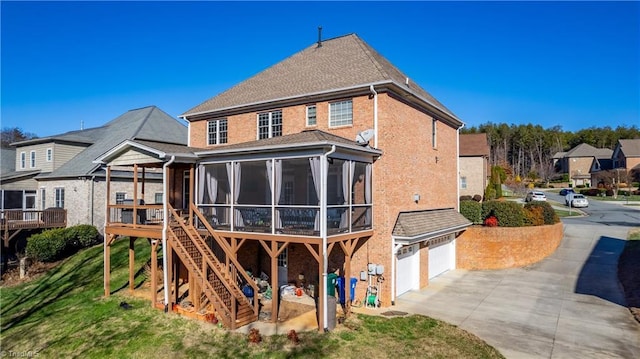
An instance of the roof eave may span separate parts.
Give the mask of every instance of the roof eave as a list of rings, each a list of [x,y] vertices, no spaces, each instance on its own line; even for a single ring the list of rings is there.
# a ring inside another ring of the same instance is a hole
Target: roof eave
[[[447,228],[410,237],[402,236],[398,236],[392,235],[394,242],[401,244],[411,244],[419,242],[447,234],[458,232],[472,225],[472,223],[465,224]]]
[[[248,148],[230,149],[226,149],[222,148],[217,150],[208,150],[194,153],[200,158],[208,156],[226,154],[224,155],[233,154],[248,154],[253,153],[276,152],[283,150],[294,150],[308,148],[316,148],[329,147],[334,145],[337,147],[356,152],[363,152],[378,156],[382,156],[382,151],[377,149],[364,147],[354,146],[327,141],[323,141],[321,142],[311,142],[295,144],[268,145]]]

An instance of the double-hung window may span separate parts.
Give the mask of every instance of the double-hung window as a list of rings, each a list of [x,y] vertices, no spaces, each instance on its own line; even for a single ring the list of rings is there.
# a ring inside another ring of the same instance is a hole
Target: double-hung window
[[[25,152],[21,152],[20,155],[20,168],[22,169],[26,168],[26,154]]]
[[[35,168],[36,166],[36,151],[31,151],[30,154],[30,168]]]
[[[434,118],[432,121],[432,147],[435,149],[437,146],[437,119]]]
[[[64,188],[60,187],[56,188],[55,189],[55,207],[64,208]]]
[[[51,162],[53,157],[53,150],[52,148],[48,148],[46,151],[46,160],[47,162]]]
[[[282,136],[282,113],[281,109],[276,111],[260,113],[259,112],[257,121],[258,131],[258,139],[263,139],[275,137]]]
[[[352,100],[346,100],[342,101],[330,103],[329,114],[329,127],[335,127],[344,126],[353,124],[353,109]]]
[[[317,122],[316,111],[316,105],[308,105],[306,108],[306,126],[316,126]]]
[[[227,119],[218,119],[216,120],[212,120],[208,121],[208,145],[225,144],[227,143],[228,135],[228,128]]]
[[[126,193],[122,192],[116,192],[116,204],[119,205],[124,204],[126,197]]]
[[[466,189],[467,187],[467,178],[464,176],[460,178],[460,188],[462,189]]]

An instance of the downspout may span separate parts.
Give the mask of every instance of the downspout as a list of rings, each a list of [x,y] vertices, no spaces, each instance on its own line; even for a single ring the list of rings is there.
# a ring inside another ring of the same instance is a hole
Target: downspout
[[[167,251],[167,242],[168,220],[169,214],[168,216],[167,191],[168,188],[167,183],[167,172],[168,166],[172,164],[175,160],[175,156],[172,156],[170,160],[163,165],[163,219],[162,243],[163,253],[163,271],[164,293],[164,302],[165,306],[164,308],[165,314],[169,309],[168,303],[169,303],[169,283],[167,263],[168,254]]]
[[[396,256],[397,251],[403,246],[400,244],[395,244],[395,239],[392,235],[391,257],[391,305],[395,305],[395,299],[396,271],[396,265],[397,265],[395,256]]]
[[[322,280],[323,296],[322,300],[324,304],[322,313],[323,319],[324,331],[328,332],[327,320],[328,322],[327,297],[328,299],[327,290],[327,271],[328,261],[327,248],[328,244],[327,231],[327,203],[326,194],[328,171],[328,156],[332,154],[336,151],[336,146],[333,144],[330,151],[321,156],[321,179],[322,183],[321,190],[322,192],[321,197],[320,220],[321,218],[320,228],[322,240],[323,266]]]
[[[457,128],[456,135],[456,166],[457,170],[456,172],[458,176],[457,181],[457,195],[456,206],[458,213],[460,210],[459,202],[460,196],[460,163],[459,146],[459,142],[460,130],[464,127],[464,123],[463,122],[461,126]],[[484,169],[483,172],[485,171]]]
[[[378,148],[378,93],[374,90],[374,85],[370,85],[370,90],[373,96],[374,102],[374,148]]]
[[[94,195],[95,191],[94,190],[95,176],[94,174],[91,178],[91,197],[90,201],[91,213],[91,222],[90,220],[92,227],[94,224],[94,211],[95,213],[94,204]]]

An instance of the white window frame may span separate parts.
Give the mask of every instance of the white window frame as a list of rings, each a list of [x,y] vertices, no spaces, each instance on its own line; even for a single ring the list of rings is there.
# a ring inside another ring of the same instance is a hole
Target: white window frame
[[[25,169],[26,167],[26,152],[21,152],[20,155],[20,167],[21,169]]]
[[[338,127],[351,126],[353,125],[353,99],[337,101],[329,103],[329,128],[334,128]],[[350,111],[346,110],[350,109]]]
[[[256,125],[257,123],[256,139],[263,139],[282,136],[283,132],[283,115],[282,110],[273,110],[273,111],[257,113],[257,117]],[[265,125],[261,126],[260,122],[261,120],[261,116],[266,115],[269,117],[262,119],[267,121],[267,125],[268,129],[267,137],[261,137],[260,129],[265,127]],[[278,119],[275,114],[279,113],[279,119],[279,123],[276,122]],[[277,127],[279,127],[279,131],[275,131]]]
[[[154,203],[157,204],[162,204],[163,202],[163,192],[157,192],[155,193],[154,194]]]
[[[125,204],[124,203],[124,202],[126,199],[126,193],[124,192],[116,192],[115,195],[115,200],[117,205]]]
[[[223,119],[209,120],[207,123],[207,144],[209,145],[226,144],[228,141],[228,122],[226,118],[221,118]]]
[[[41,210],[47,209],[46,208],[46,188],[42,187],[40,188],[41,204]]]
[[[64,208],[65,196],[65,191],[64,187],[56,187],[55,190],[55,207]]]
[[[306,126],[309,127],[316,126],[317,124],[317,108],[315,104],[313,105],[307,105],[306,108]],[[312,114],[310,112],[311,109],[313,109]]]
[[[37,151],[34,150],[30,151],[30,158],[29,162],[30,164],[30,168],[35,168],[36,166],[36,152]]]
[[[53,149],[51,148],[47,148],[46,153],[46,160],[47,162],[51,162],[53,158]]]
[[[465,176],[461,176],[460,179],[460,188],[463,189],[467,189],[467,177]]]

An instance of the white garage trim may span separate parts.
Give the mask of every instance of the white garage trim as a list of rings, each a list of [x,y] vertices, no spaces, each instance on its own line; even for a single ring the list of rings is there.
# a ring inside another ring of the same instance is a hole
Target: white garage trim
[[[420,281],[420,257],[419,252],[420,248],[420,244],[412,244],[414,245],[403,246],[397,253],[397,287],[396,291],[398,296],[411,290],[415,290],[419,289]]]

